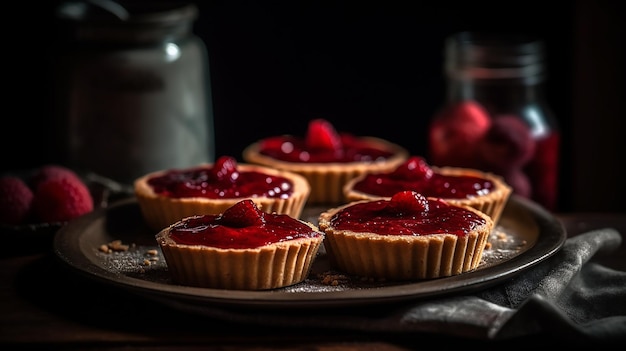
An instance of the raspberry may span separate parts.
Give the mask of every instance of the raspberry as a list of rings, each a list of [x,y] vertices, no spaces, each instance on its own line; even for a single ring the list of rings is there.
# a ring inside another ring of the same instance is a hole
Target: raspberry
[[[15,176],[4,176],[0,178],[0,223],[15,225],[22,224],[26,222],[30,214],[34,196],[32,191],[22,179]]]
[[[92,211],[93,209],[93,199],[86,185],[77,177],[66,176],[64,177],[52,177],[51,179],[43,180],[37,185],[34,195],[33,206],[33,210],[40,221],[45,222],[61,222],[70,220]]]
[[[418,213],[429,210],[428,200],[423,195],[414,191],[402,191],[393,195],[390,200],[387,208],[396,213],[402,213],[409,214]]]
[[[410,180],[413,179],[428,179],[432,177],[434,173],[432,169],[428,164],[423,157],[417,156],[412,156],[390,173],[390,177],[398,179]]]
[[[253,201],[248,198],[237,203],[224,211],[220,218],[221,222],[225,225],[236,228],[242,228],[250,226],[259,225],[264,222],[263,214],[261,211]]]
[[[211,174],[213,175],[213,179],[217,181],[221,180],[232,181],[236,180],[239,175],[237,168],[237,161],[233,157],[227,156],[221,156],[214,164],[211,170]]]
[[[75,179],[79,179],[79,176],[72,170],[63,166],[54,164],[49,164],[41,167],[37,169],[30,179],[30,183],[33,189],[37,188],[38,184],[46,180],[57,178],[63,178],[67,177]]]
[[[448,107],[442,111],[431,123],[429,137],[429,147],[431,163],[441,166],[445,165],[449,166],[470,167],[475,166],[475,158],[478,142],[485,135],[491,124],[491,120],[487,111],[478,103],[474,101],[468,100]]]
[[[305,140],[306,146],[313,149],[332,150],[337,150],[341,149],[342,145],[341,137],[340,136],[331,123],[323,119],[313,119],[309,123]]]

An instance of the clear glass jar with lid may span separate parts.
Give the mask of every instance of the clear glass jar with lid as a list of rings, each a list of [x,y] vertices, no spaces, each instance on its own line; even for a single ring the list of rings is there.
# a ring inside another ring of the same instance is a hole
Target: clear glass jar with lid
[[[461,32],[448,37],[445,44],[445,73],[447,81],[447,96],[445,105],[434,116],[429,127],[428,157],[432,165],[476,168],[501,175],[512,187],[515,193],[531,199],[549,210],[557,209],[558,190],[560,135],[556,120],[546,101],[544,85],[546,79],[545,52],[544,43],[540,40],[519,35],[470,32]]]
[[[57,107],[57,135],[63,162],[77,169],[97,173],[128,185],[145,173],[168,168],[182,168],[205,162],[212,162],[214,158],[213,131],[213,117],[208,56],[204,42],[192,32],[193,25],[198,16],[197,6],[190,2],[173,1],[157,2],[135,1],[94,1],[85,0],[61,3],[57,10],[59,34],[55,52],[54,67],[56,87],[54,99]]]

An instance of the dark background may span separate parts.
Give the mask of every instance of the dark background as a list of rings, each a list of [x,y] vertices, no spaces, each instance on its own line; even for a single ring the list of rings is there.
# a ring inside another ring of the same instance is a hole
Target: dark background
[[[562,153],[559,194],[559,211],[605,211],[626,213],[626,191],[622,175],[624,158],[618,154],[625,148],[624,129],[626,92],[624,6],[621,1],[600,1],[582,0],[570,2],[524,1],[272,1],[223,1],[196,1],[200,13],[194,29],[207,45],[210,61],[216,155],[239,156],[246,145],[262,137],[279,133],[303,134],[309,119],[319,116],[328,119],[340,130],[359,135],[373,135],[392,140],[406,147],[414,154],[426,154],[427,123],[445,99],[445,83],[442,70],[444,40],[448,35],[465,30],[477,30],[525,33],[537,36],[546,42],[548,59],[547,98],[562,130]],[[58,162],[58,156],[47,153],[45,122],[52,118],[50,97],[54,88],[48,63],[54,48],[54,9],[58,1],[39,1],[11,3],[5,18],[15,17],[18,22],[5,23],[4,71],[5,105],[1,146],[2,170],[26,169],[50,162]]]

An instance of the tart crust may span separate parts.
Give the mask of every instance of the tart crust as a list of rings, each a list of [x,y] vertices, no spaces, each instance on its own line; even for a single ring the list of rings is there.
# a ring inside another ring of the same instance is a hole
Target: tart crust
[[[478,215],[485,220],[485,224],[479,226],[464,236],[458,236],[454,234],[429,234],[417,236],[405,235],[388,235],[371,232],[355,232],[347,230],[338,230],[332,227],[331,218],[340,210],[354,203],[327,210],[319,216],[319,227],[326,235],[324,246],[331,263],[341,271],[363,277],[392,280],[409,280],[430,279],[451,276],[471,271],[477,268],[481,262],[483,252],[494,224],[489,216],[471,207],[459,206]],[[369,201],[368,200],[354,202],[356,203]]]
[[[162,230],[156,235],[156,239],[162,251],[172,278],[176,283],[198,287],[211,288],[245,290],[257,290],[272,289],[296,284],[307,278],[325,235],[307,238],[302,238],[275,243],[252,249],[223,249],[199,245],[177,244],[169,235],[170,227]],[[317,227],[310,223],[304,222],[314,230],[319,231]]]
[[[245,148],[242,154],[244,160],[249,163],[256,164],[300,174],[306,178],[311,187],[311,193],[308,200],[308,204],[336,204],[345,203],[346,199],[342,191],[345,184],[350,180],[364,173],[391,171],[407,160],[409,156],[408,150],[397,144],[375,137],[360,137],[359,139],[383,150],[388,150],[392,152],[392,156],[382,161],[369,162],[353,162],[345,163],[341,162],[325,163],[300,163],[284,161],[267,156],[260,153],[261,141],[256,142]]]

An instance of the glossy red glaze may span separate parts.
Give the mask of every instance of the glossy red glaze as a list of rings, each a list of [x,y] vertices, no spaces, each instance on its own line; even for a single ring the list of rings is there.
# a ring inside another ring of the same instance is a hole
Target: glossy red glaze
[[[461,236],[465,235],[475,228],[486,223],[485,219],[475,213],[460,207],[450,205],[441,200],[431,199],[426,199],[422,196],[414,192],[402,192],[395,195],[389,200],[380,200],[356,203],[339,211],[331,218],[330,223],[334,229],[361,232],[376,233],[382,235],[410,235],[415,236],[446,233]],[[413,206],[405,200],[408,193],[416,194]],[[405,204],[399,205],[393,203],[400,200]]]
[[[317,237],[324,234],[315,231],[304,223],[288,216],[274,213],[270,214],[260,211],[251,200],[242,200],[221,215],[204,215],[191,217],[179,222],[171,227],[170,236],[176,243],[190,245],[201,245],[223,249],[249,249],[280,242],[301,238]]]
[[[213,198],[211,199],[224,198],[255,197],[288,198],[293,192],[293,184],[285,178],[254,171],[244,171],[237,169],[235,161],[231,158],[222,157],[212,166],[204,166],[182,170],[171,170],[162,175],[149,179],[148,183],[157,194],[174,198],[194,197]]]
[[[335,148],[309,147],[304,138],[300,138],[293,136],[281,136],[268,138],[261,141],[260,153],[278,160],[300,163],[326,163],[337,162],[341,163],[354,162],[372,162],[389,158],[394,154],[390,151],[374,147],[369,141],[360,139],[348,134],[340,134],[341,144]]]
[[[490,181],[483,178],[471,176],[459,176],[445,175],[438,173],[432,172],[421,158],[417,157],[411,157],[402,165],[395,170],[389,173],[383,173],[369,174],[362,180],[356,183],[352,189],[365,193],[377,196],[390,197],[401,191],[410,190],[415,191],[429,197],[452,198],[462,199],[474,197],[487,194],[494,188],[494,184]]]

